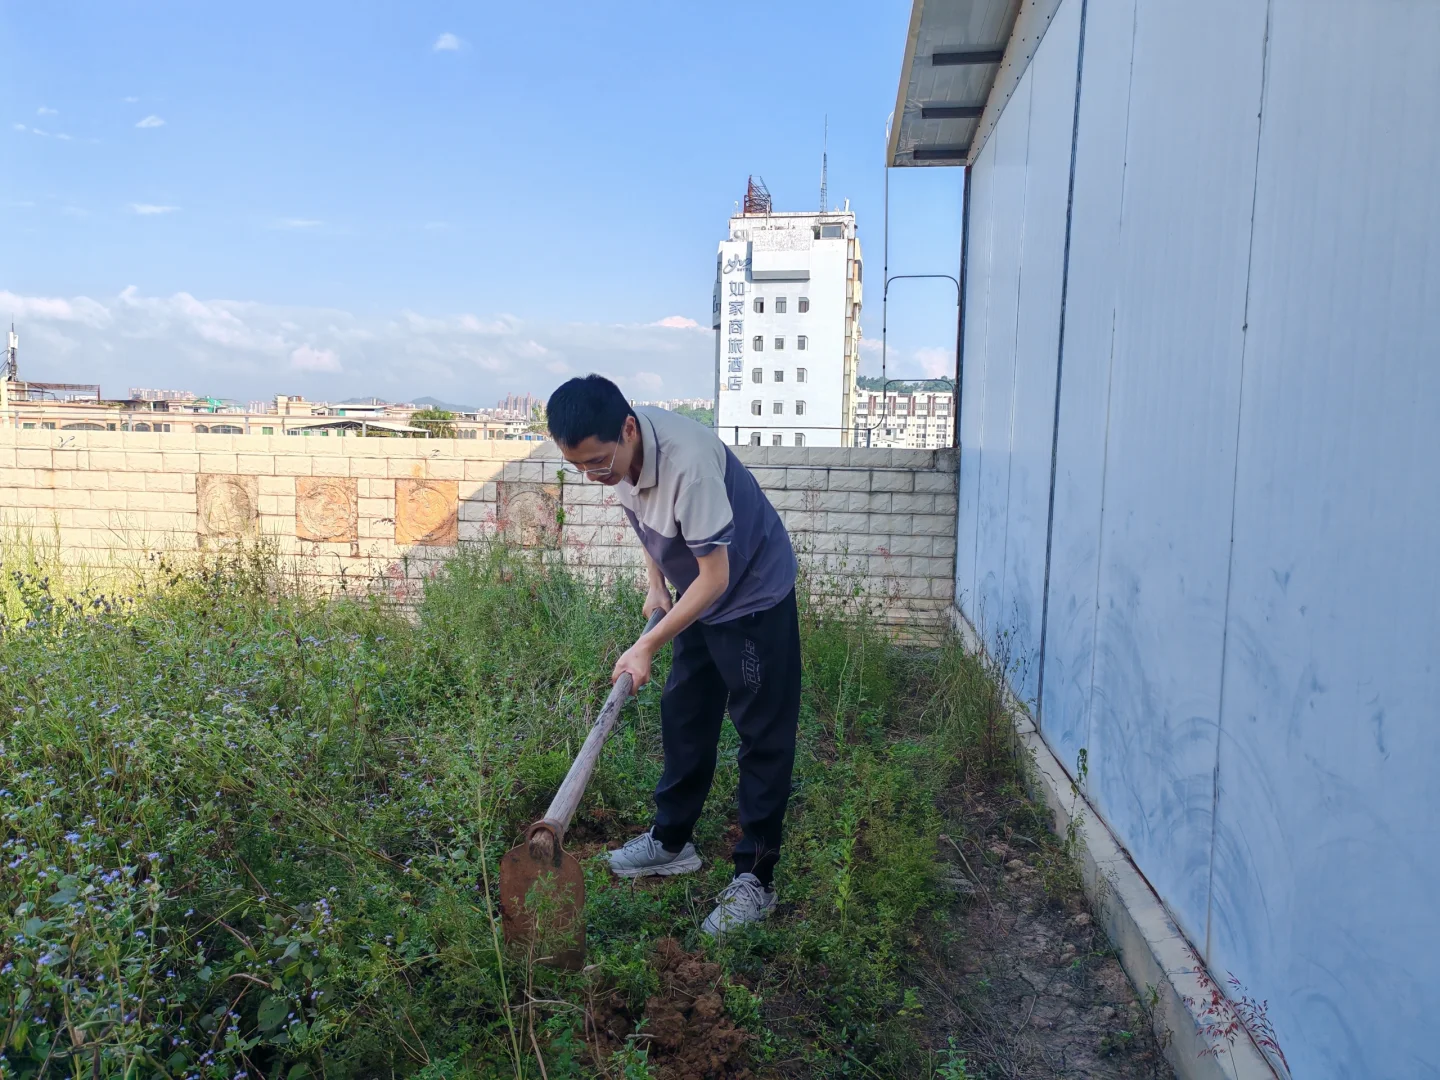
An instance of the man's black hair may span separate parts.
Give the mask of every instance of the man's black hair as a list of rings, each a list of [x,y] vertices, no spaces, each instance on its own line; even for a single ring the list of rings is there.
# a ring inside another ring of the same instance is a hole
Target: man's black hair
[[[635,415],[626,398],[613,382],[596,373],[582,377],[572,378],[554,391],[548,401],[546,410],[549,433],[562,446],[574,447],[592,435],[605,443],[619,442],[626,417]]]

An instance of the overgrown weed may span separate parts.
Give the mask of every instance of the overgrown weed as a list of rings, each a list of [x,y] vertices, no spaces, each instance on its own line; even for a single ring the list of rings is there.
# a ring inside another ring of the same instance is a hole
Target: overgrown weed
[[[124,597],[61,589],[37,561],[6,576],[0,655],[0,1078],[74,1075],[183,1078],[665,1076],[643,1024],[665,990],[654,963],[659,938],[719,962],[726,1021],[749,1032],[749,1065],[765,1075],[921,1075],[934,1061],[917,1040],[917,1003],[904,971],[926,912],[938,903],[943,792],[964,771],[1001,776],[1000,741],[984,671],[954,646],[920,654],[895,647],[854,595],[815,601],[802,586],[805,696],[777,919],[718,945],[702,940],[697,924],[730,871],[724,856],[735,816],[736,736],[727,725],[714,791],[696,839],[711,860],[703,876],[640,886],[612,881],[594,859],[586,863],[591,967],[579,975],[550,971],[499,944],[494,895],[497,860],[551,797],[603,697],[613,660],[639,629],[641,595],[623,582],[602,588],[503,546],[465,552],[429,583],[411,619],[379,600],[330,600],[307,591],[264,546],[211,553],[184,564],[157,560]],[[608,746],[568,843],[591,850],[645,826],[661,760],[658,703],[665,658]]]

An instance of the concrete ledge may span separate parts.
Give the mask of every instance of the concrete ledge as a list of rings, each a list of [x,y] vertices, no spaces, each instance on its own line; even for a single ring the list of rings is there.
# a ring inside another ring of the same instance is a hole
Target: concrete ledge
[[[1075,787],[1070,776],[1036,728],[1028,712],[1007,684],[1004,688],[1018,750],[1026,764],[1026,782],[1033,798],[1044,802],[1051,814],[1057,835],[1064,836],[1074,827],[1084,889],[1096,916],[1117,951],[1122,966],[1149,1012],[1154,1030],[1166,1058],[1180,1080],[1285,1080],[1241,1027],[1233,1044],[1206,1036],[1195,1007],[1211,996],[1204,983],[1219,985],[1113,833]],[[985,656],[985,644],[963,613],[952,602],[951,621],[966,649]]]

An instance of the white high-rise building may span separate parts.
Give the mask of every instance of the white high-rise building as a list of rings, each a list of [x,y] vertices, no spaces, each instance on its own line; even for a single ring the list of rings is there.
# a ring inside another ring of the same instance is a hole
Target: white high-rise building
[[[725,443],[773,446],[853,446],[854,392],[860,332],[862,261],[854,214],[845,211],[770,213],[768,193],[752,182],[743,213],[730,217],[728,238],[719,244],[712,320],[716,334],[716,429]]]

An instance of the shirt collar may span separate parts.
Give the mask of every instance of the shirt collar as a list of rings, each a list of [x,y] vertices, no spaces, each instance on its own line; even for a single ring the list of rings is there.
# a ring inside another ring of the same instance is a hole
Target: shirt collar
[[[638,480],[633,486],[634,490],[643,490],[654,486],[657,482],[658,462],[658,439],[651,420],[637,411],[637,417],[641,434],[642,448],[642,467]]]

